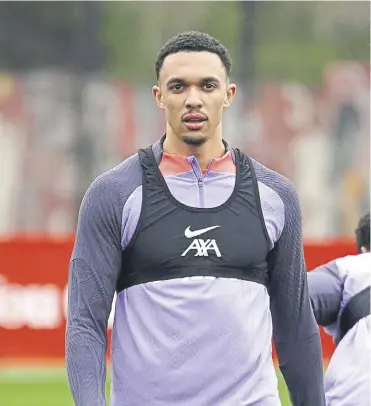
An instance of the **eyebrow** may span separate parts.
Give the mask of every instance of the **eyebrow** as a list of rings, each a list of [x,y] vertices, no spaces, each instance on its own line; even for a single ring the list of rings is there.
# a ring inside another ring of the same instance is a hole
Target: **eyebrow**
[[[207,78],[203,78],[201,81],[201,83],[209,82],[220,83],[220,80],[218,78],[214,77],[205,77]]]
[[[166,83],[166,85],[169,85],[167,86],[177,83],[182,83],[182,84],[186,82],[184,79],[174,77],[174,78],[169,79]]]
[[[170,79],[166,82],[167,87],[168,86],[176,83],[179,84],[183,84],[187,82],[185,79],[175,77]],[[200,83],[212,82],[216,83],[220,83],[220,80],[215,77],[210,76],[210,77],[201,78]]]

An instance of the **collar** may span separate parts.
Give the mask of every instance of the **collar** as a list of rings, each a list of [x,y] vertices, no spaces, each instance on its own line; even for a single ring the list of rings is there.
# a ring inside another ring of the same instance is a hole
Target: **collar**
[[[152,148],[157,162],[159,164],[161,171],[164,175],[174,175],[190,171],[194,169],[195,165],[198,165],[197,159],[193,156],[186,157],[184,156],[168,154],[163,151],[163,144],[166,137],[165,133],[160,140],[153,144]],[[233,147],[232,149],[224,139],[223,143],[225,147],[225,154],[221,157],[212,159],[207,170],[203,171],[204,175],[207,172],[230,173],[235,173],[235,157]]]

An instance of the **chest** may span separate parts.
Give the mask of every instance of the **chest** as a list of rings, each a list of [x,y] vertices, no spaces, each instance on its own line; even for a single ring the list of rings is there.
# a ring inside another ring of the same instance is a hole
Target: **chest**
[[[150,152],[142,151],[141,158],[144,172],[142,192],[142,203],[140,215],[134,235],[123,253],[121,279],[119,284],[121,289],[137,283],[190,276],[208,276],[255,280],[265,284],[266,274],[266,260],[269,250],[268,240],[261,209],[256,178],[245,162],[242,166],[238,160],[237,175],[233,183],[228,182],[226,189],[219,180],[215,191],[216,199],[206,208],[188,199],[197,199],[197,192],[203,193],[206,188],[199,189],[199,185],[190,179],[190,187],[197,191],[171,187],[171,183],[162,176]]]

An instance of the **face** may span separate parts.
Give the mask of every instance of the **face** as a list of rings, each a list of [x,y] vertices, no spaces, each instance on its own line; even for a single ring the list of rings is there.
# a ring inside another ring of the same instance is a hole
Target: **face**
[[[229,107],[236,90],[236,86],[229,83],[224,67],[218,55],[208,52],[180,52],[166,57],[161,70],[158,85],[153,87],[153,94],[159,107],[165,110],[167,125],[170,133],[188,144],[199,145],[221,133],[222,116],[224,108]]]

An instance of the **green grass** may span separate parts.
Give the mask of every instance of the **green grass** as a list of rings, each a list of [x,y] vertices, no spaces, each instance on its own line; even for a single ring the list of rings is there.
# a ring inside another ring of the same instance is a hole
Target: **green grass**
[[[74,406],[70,395],[65,371],[60,368],[16,368],[12,369],[0,370],[0,406]],[[279,385],[282,406],[290,406],[290,402],[285,384],[279,371],[278,373]],[[109,383],[107,383],[107,392],[108,394]]]

